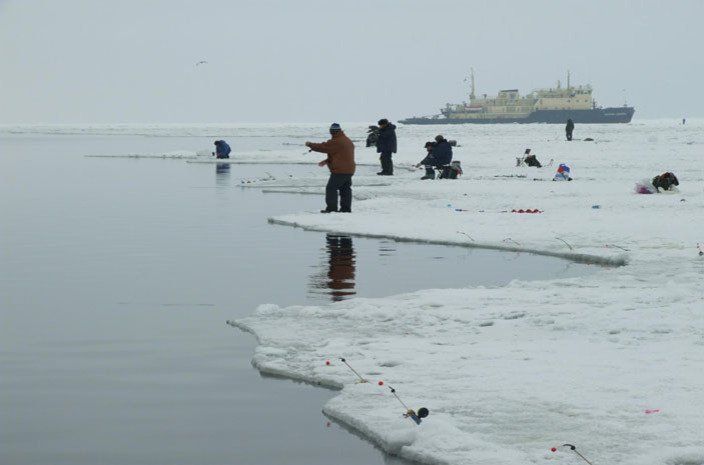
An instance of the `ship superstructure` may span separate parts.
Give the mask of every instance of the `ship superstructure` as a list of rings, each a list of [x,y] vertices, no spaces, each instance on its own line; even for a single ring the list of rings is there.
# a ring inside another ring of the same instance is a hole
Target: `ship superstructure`
[[[469,103],[449,104],[441,110],[441,114],[432,117],[410,118],[399,122],[406,124],[441,124],[464,123],[531,123],[535,122],[554,123],[564,123],[569,117],[576,123],[629,123],[635,110],[629,106],[606,108],[598,107],[592,96],[592,89],[590,85],[571,86],[569,72],[567,79],[567,86],[563,88],[559,80],[554,88],[536,90],[522,97],[517,89],[500,90],[495,97],[489,97],[485,94],[480,97],[475,96],[474,74],[472,69],[470,99]]]

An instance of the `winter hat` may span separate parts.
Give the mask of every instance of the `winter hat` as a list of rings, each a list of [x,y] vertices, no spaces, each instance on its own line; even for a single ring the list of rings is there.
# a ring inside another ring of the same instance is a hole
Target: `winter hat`
[[[435,137],[435,141],[440,142],[444,140],[444,137],[442,135],[438,135]]]
[[[388,124],[389,123],[388,119],[384,118],[378,121],[378,124],[379,126]]]
[[[329,132],[336,132],[341,131],[341,128],[339,124],[337,123],[332,123],[329,130],[331,131]]]

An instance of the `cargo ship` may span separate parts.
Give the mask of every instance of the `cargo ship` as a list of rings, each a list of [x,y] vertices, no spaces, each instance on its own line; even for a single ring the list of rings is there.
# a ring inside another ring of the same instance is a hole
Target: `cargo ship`
[[[525,96],[520,96],[517,89],[500,90],[496,97],[489,97],[485,94],[478,98],[475,94],[474,74],[472,69],[470,77],[471,84],[470,101],[459,104],[448,104],[441,111],[440,115],[407,118],[398,122],[405,124],[463,124],[467,123],[484,124],[507,123],[565,123],[569,118],[575,123],[629,123],[633,116],[635,109],[625,104],[620,107],[600,107],[592,97],[592,89],[590,85],[571,86],[569,71],[567,77],[567,86],[563,88],[559,80],[556,87],[536,90]]]

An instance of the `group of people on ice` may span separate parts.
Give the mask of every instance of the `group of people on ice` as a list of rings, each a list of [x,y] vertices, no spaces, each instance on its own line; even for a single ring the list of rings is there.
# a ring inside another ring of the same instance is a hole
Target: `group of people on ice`
[[[342,212],[351,214],[352,194],[352,178],[356,169],[354,144],[344,132],[338,123],[334,123],[328,128],[331,138],[325,142],[317,143],[308,141],[304,144],[312,151],[324,153],[328,156],[317,164],[322,167],[326,165],[330,172],[325,191],[325,208],[320,213]],[[415,167],[425,167],[425,175],[419,179],[426,180],[437,178],[435,170],[440,170],[439,178],[455,179],[462,174],[460,161],[453,161],[452,143],[439,134],[434,140],[425,143],[426,155]],[[385,176],[392,176],[394,172],[393,155],[397,150],[396,126],[384,118],[378,120],[377,126],[369,126],[366,147],[375,146],[379,157],[381,169],[376,175]],[[675,175],[669,171],[653,178],[651,183],[637,184],[637,193],[658,193],[660,189],[669,190],[680,184]],[[539,168],[543,167],[531,149],[526,149],[523,157],[517,157],[517,166],[525,165]],[[569,165],[560,163],[552,181],[572,181],[571,172]],[[231,150],[228,144],[222,140],[214,141],[217,151],[212,153],[219,159],[228,158]],[[569,118],[566,127],[566,139],[571,142],[575,123]]]
[[[672,172],[666,172],[656,176],[651,181],[645,180],[636,184],[636,192],[640,194],[650,194],[659,193],[661,188],[664,191],[670,191],[680,184],[677,178]],[[541,168],[542,164],[538,160],[536,155],[532,153],[530,148],[526,148],[523,157],[516,157],[516,166],[525,166]],[[572,181],[569,166],[563,163],[560,163],[552,181]],[[568,119],[565,127],[566,137],[568,141],[572,140],[575,125],[572,119]],[[588,141],[593,139],[584,139]],[[551,159],[550,165],[553,163]]]
[[[452,144],[441,135],[437,135],[434,141],[425,142],[425,147],[427,154],[424,159],[414,166],[417,168],[424,166],[425,170],[425,175],[419,179],[423,180],[430,179],[435,179],[435,169],[440,170],[439,178],[444,179],[455,179],[462,174],[461,166],[459,161],[453,161]]]
[[[356,166],[354,159],[354,145],[344,132],[338,123],[333,123],[329,129],[331,137],[328,141],[320,143],[308,141],[305,144],[310,150],[327,154],[327,158],[319,162],[319,166],[327,166],[330,171],[330,175],[325,189],[326,207],[320,213],[343,212],[351,212],[352,187],[352,179]],[[462,172],[459,161],[452,162],[452,145],[442,135],[438,135],[433,142],[427,142],[425,146],[427,154],[415,167],[425,166],[426,173],[421,179],[435,179],[435,169],[441,169],[440,178],[456,179]],[[384,118],[378,121],[378,126],[370,126],[367,139],[367,146],[375,145],[379,157],[381,169],[376,175],[385,176],[392,176],[394,172],[393,159],[393,154],[397,152],[396,126]]]
[[[437,135],[434,141],[426,142],[425,147],[427,154],[416,166],[416,168],[425,167],[426,173],[421,179],[435,179],[435,169],[440,170],[440,178],[453,179],[462,174],[460,163],[452,160],[452,144],[441,135]],[[370,126],[368,132],[367,147],[374,145],[379,156],[381,171],[376,175],[385,176],[392,176],[394,170],[392,157],[397,150],[396,126],[384,118],[378,121],[377,126]]]

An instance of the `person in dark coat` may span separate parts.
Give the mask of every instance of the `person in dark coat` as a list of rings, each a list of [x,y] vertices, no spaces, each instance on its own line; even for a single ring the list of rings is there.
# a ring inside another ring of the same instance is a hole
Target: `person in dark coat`
[[[673,173],[669,172],[662,173],[664,174],[656,176],[652,179],[652,184],[655,188],[656,192],[659,192],[659,189],[670,190],[674,186],[678,186],[679,184],[677,177]]]
[[[428,155],[420,162],[415,167],[419,167],[424,164],[427,173],[420,179],[435,179],[435,174],[434,167],[439,169],[451,163],[453,154],[452,153],[452,145],[441,135],[437,135],[434,142],[427,142],[425,145],[426,150],[428,150]]]
[[[435,136],[435,144],[431,153],[439,164],[446,165],[452,161],[453,153],[451,144],[441,135]]]
[[[397,152],[397,140],[395,131],[396,126],[385,119],[378,120],[379,132],[378,138],[376,143],[377,153],[380,153],[381,172],[378,172],[377,175],[393,175],[393,167],[392,154]]]
[[[216,149],[214,153],[217,159],[228,159],[231,152],[230,146],[223,140],[218,140],[214,142]]]
[[[427,141],[424,146],[427,152],[426,156],[419,163],[414,166],[418,168],[425,165],[426,173],[421,179],[422,180],[435,178],[435,173],[432,167],[439,167],[436,161],[431,153],[435,145],[435,142]]]
[[[340,203],[340,212],[351,213],[352,192],[351,185],[356,166],[354,156],[355,145],[345,134],[338,123],[333,123],[329,130],[331,137],[328,141],[321,143],[306,142],[305,145],[313,151],[327,153],[327,158],[319,162],[319,166],[327,166],[331,172],[325,191],[326,208],[321,213],[338,212],[338,191]]]
[[[568,141],[571,141],[574,128],[574,122],[570,119],[568,119],[566,125],[565,129],[566,133],[566,137]]]

